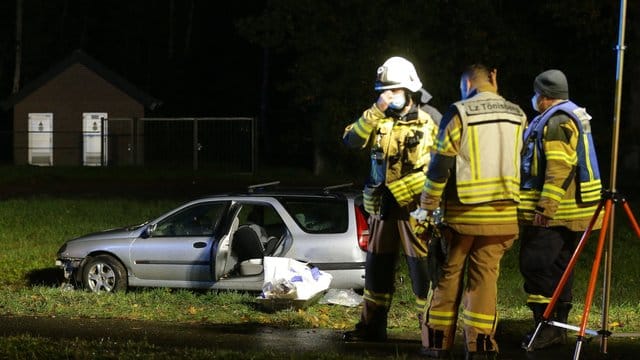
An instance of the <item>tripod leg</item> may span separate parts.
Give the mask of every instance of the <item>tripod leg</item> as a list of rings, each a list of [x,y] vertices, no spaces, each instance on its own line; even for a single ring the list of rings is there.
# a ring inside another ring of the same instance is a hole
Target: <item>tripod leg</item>
[[[548,320],[562,291],[568,280],[581,252],[586,244],[601,211],[604,205],[611,200],[607,199],[605,202],[601,201],[598,206],[579,242],[556,288],[543,314],[543,320]]]
[[[608,338],[610,336],[609,325],[609,313],[610,291],[612,260],[614,232],[614,227],[613,223],[615,216],[613,215],[615,207],[614,206],[610,215],[612,223],[609,226],[608,248],[605,252],[605,265],[604,270],[602,316],[601,325],[602,323],[601,334],[600,349],[601,353],[607,354]],[[623,196],[616,197],[616,195],[612,194],[614,198],[617,198],[619,202],[623,207],[633,230],[634,230],[637,237],[640,238],[640,228],[635,218],[625,197]]]
[[[582,344],[585,340],[585,332],[588,320],[589,313],[593,298],[599,267],[601,261],[606,235],[606,230],[609,226],[609,222],[612,206],[612,199],[607,199],[605,203],[605,210],[602,227],[599,234],[598,243],[587,290],[587,295],[585,301],[583,314],[574,355],[574,359],[578,359]]]
[[[541,329],[542,324],[546,322],[551,316],[553,310],[562,291],[568,280],[581,252],[586,244],[601,211],[606,202],[610,202],[609,198],[605,201],[601,199],[594,214],[591,219],[587,228],[583,234],[558,284],[555,289],[553,294],[543,314],[541,322],[537,326],[527,346],[527,351],[531,351],[535,339]]]
[[[640,227],[637,222],[633,214],[627,201],[623,199],[622,202],[623,207],[636,234],[640,239]]]

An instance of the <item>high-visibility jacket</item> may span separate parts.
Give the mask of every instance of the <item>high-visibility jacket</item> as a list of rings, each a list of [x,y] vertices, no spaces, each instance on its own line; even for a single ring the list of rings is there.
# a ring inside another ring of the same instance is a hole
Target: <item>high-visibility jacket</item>
[[[591,117],[586,110],[567,100],[554,105],[535,118],[525,132],[525,146],[523,150],[521,175],[522,179],[521,202],[519,206],[519,219],[525,223],[532,221],[536,211],[551,219],[548,226],[566,226],[575,231],[583,230],[596,209],[602,188],[598,164],[590,126]],[[594,228],[598,228],[599,220]]]
[[[482,92],[468,100],[461,101],[454,103],[462,122],[462,130],[458,155],[456,159],[456,184],[458,197],[463,204],[476,204],[502,200],[519,201],[519,156],[492,156],[506,150],[508,154],[520,154],[522,143],[519,139],[525,124],[526,118],[520,107],[491,92]]]
[[[466,229],[456,228],[457,231],[479,235],[491,235],[493,230],[501,231],[490,226],[494,224],[509,224],[509,229],[504,231],[512,234],[517,225],[517,216],[516,205],[519,200],[520,160],[520,153],[522,146],[522,134],[526,121],[526,116],[520,107],[502,98],[491,87],[478,89],[475,95],[467,99],[455,103],[443,119],[438,137],[436,153],[427,173],[427,179],[424,185],[421,207],[431,210],[438,206],[441,197],[447,186],[445,209],[445,219],[448,224],[466,224],[471,226]],[[476,225],[487,225],[487,229],[481,229]],[[452,176],[456,182],[449,181]]]
[[[382,185],[386,186],[400,206],[408,205],[420,195],[425,178],[425,172],[430,161],[430,152],[433,146],[437,132],[437,127],[430,115],[414,106],[407,114],[399,118],[388,117],[374,104],[366,110],[358,120],[345,128],[343,139],[346,145],[353,148],[364,148],[371,145],[371,173],[364,194],[365,209],[369,212],[376,215],[380,210],[380,191],[375,191]]]

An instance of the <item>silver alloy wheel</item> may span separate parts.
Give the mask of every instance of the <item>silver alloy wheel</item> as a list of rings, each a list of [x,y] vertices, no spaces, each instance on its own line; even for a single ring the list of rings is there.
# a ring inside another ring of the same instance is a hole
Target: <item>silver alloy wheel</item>
[[[87,276],[87,284],[91,291],[96,292],[112,292],[115,286],[117,278],[114,269],[108,264],[103,262],[99,262],[94,264],[88,269]]]
[[[85,289],[98,293],[107,292],[127,291],[127,273],[120,261],[112,256],[106,254],[102,254],[94,257],[88,257],[82,269],[82,282]]]

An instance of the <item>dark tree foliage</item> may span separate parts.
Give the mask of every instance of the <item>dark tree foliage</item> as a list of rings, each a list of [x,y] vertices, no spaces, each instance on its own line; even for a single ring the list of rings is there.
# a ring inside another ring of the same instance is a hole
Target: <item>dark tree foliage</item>
[[[387,58],[394,55],[404,56],[414,62],[426,88],[434,95],[432,103],[442,111],[458,97],[458,80],[461,69],[470,63],[481,62],[498,68],[500,92],[506,97],[520,104],[531,115],[532,80],[539,72],[551,68],[562,69],[569,77],[572,99],[587,108],[594,117],[593,128],[600,153],[602,172],[607,176],[615,77],[616,43],[618,34],[619,4],[594,0],[571,0],[559,2],[530,2],[499,0],[462,0],[348,1],[279,0],[268,2],[263,13],[238,22],[238,28],[245,37],[271,50],[277,66],[270,67],[272,91],[268,121],[273,131],[277,131],[284,144],[297,144],[298,153],[304,156],[295,160],[319,171],[355,171],[355,176],[365,176],[367,154],[351,154],[340,144],[343,127],[356,119],[374,100],[373,82],[376,68]],[[638,13],[634,4],[628,17]],[[287,101],[277,101],[274,95]]]
[[[500,92],[529,112],[533,77],[546,68],[561,68],[569,77],[572,100],[586,107],[594,117],[593,125],[604,174],[608,173],[619,10],[618,1],[582,0],[548,1],[478,0],[326,0],[249,0],[230,2],[195,0],[144,0],[128,1],[24,0],[22,84],[28,83],[79,47],[165,104],[150,116],[259,116],[262,165],[292,165],[351,177],[357,181],[367,173],[367,153],[347,151],[341,143],[342,130],[376,99],[373,87],[376,68],[389,56],[401,55],[414,62],[426,88],[435,96],[431,103],[442,111],[459,97],[458,78],[462,67],[478,61],[497,67]],[[640,95],[633,83],[640,74],[637,47],[639,2],[629,1],[625,82],[622,150],[633,149],[640,126],[632,119],[639,111]],[[10,95],[14,64],[15,1],[0,1],[0,98]],[[7,125],[8,113],[3,113],[1,121]]]
[[[22,83],[27,84],[77,49],[81,49],[131,82],[164,102],[157,115],[176,116],[239,116],[254,115],[260,80],[260,48],[239,37],[233,23],[235,18],[242,17],[261,11],[263,1],[220,2],[196,0],[144,0],[128,1],[30,0],[24,2],[23,69]],[[0,51],[2,98],[8,95],[4,88],[13,65],[15,13],[13,1],[4,1],[0,7]]]

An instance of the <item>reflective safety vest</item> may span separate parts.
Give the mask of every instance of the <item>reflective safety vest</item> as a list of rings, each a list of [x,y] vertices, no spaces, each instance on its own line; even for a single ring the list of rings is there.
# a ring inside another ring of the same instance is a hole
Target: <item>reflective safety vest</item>
[[[462,123],[460,138],[460,147],[456,160],[456,185],[458,197],[462,204],[479,204],[497,201],[511,200],[515,202],[519,202],[520,182],[520,159],[519,155],[522,147],[522,133],[526,120],[526,116],[520,107],[506,100],[499,95],[492,92],[481,92],[471,98],[454,103]],[[514,154],[515,156],[497,156],[501,153]]]
[[[577,148],[577,171],[578,185],[576,202],[580,204],[593,204],[599,201],[602,187],[598,164],[591,132],[590,121],[592,117],[582,108],[570,101],[565,101],[550,108],[545,112],[532,120],[524,135],[525,145],[523,151],[521,169],[521,189],[526,190],[537,190],[542,191],[545,179],[546,159],[544,154],[542,142],[544,134],[544,129],[549,119],[559,111],[565,113],[576,125],[579,132]]]

